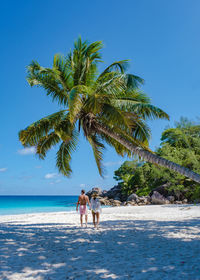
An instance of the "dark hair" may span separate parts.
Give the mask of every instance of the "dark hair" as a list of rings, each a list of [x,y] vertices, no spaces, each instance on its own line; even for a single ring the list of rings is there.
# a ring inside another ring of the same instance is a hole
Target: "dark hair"
[[[83,189],[82,188],[81,193],[85,194],[85,190]]]

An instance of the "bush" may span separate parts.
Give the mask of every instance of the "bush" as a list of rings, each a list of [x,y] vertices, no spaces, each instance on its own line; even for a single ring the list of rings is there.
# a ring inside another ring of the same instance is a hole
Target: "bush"
[[[178,200],[184,196],[191,201],[200,199],[200,185],[185,177],[184,176],[165,168],[154,165],[150,163],[146,163],[134,160],[134,161],[125,161],[117,171],[116,169],[114,178],[121,184],[123,193],[129,195],[135,193],[140,196],[147,195],[155,188],[166,183],[170,185],[168,189],[169,193],[174,194]],[[197,125],[187,120],[182,118],[180,122],[176,123],[176,127],[166,129],[162,134],[160,147],[156,150],[156,154],[195,171],[195,172],[200,173],[200,125]]]

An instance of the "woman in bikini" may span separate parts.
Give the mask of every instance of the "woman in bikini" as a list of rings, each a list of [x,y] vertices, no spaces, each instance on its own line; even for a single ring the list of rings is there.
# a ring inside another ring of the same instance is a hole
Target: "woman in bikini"
[[[90,204],[89,199],[87,195],[85,195],[85,190],[81,190],[81,195],[79,196],[76,208],[76,211],[78,211],[78,205],[79,207],[80,217],[81,227],[83,227],[83,215],[85,215],[85,222],[87,228],[88,213],[87,212],[87,204],[88,204],[90,208]]]

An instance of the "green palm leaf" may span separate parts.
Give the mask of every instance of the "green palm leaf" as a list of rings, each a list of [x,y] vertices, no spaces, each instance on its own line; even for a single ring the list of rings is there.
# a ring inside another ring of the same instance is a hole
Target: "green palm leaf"
[[[46,136],[43,136],[38,142],[36,149],[36,153],[39,157],[40,159],[44,159],[46,156],[47,151],[60,142],[60,137],[56,134],[53,132]]]
[[[68,112],[60,121],[59,123],[54,126],[54,130],[56,134],[60,137],[61,140],[65,142],[66,141],[70,140],[73,132],[74,126],[70,121],[70,115]]]
[[[70,91],[70,90],[73,86],[72,72],[68,64],[68,62],[66,58],[63,55],[57,54],[54,56],[53,63],[53,69],[56,74],[56,77],[59,81],[63,88],[66,92]]]
[[[104,141],[110,146],[114,148],[117,154],[123,157],[126,156],[131,157],[132,153],[125,147],[114,139],[105,134],[102,134],[98,136],[103,140],[101,141]]]
[[[122,91],[118,91],[118,94],[113,99],[113,103],[114,105],[118,102],[125,106],[127,105],[127,106],[129,105],[128,101],[131,104],[139,103],[150,104],[151,102],[150,98],[144,93],[141,91],[137,89],[127,89],[126,87],[126,89]],[[115,101],[116,103],[114,103]]]
[[[75,118],[80,112],[83,106],[83,101],[80,94],[79,87],[77,87],[79,86],[75,87],[70,91],[69,98],[69,105],[70,119],[71,123],[73,123]]]
[[[46,136],[50,131],[56,127],[60,121],[66,117],[66,111],[68,110],[63,110],[58,112],[57,112],[41,119],[39,121],[35,122],[29,126],[25,129],[20,131],[19,134],[19,138],[21,142],[24,146],[36,146],[41,137]]]
[[[131,74],[126,74],[126,77],[125,77],[127,88],[132,89],[136,89],[140,87],[140,86],[144,84],[144,80],[138,76]]]
[[[101,77],[105,74],[109,72],[118,72],[124,74],[128,66],[128,60],[120,60],[122,61],[117,61],[108,66],[101,74],[100,77]]]
[[[91,44],[88,44],[87,41],[82,41],[80,37],[79,37],[77,41],[74,44],[74,48],[73,52],[70,52],[68,56],[68,62],[72,70],[73,76],[74,85],[91,85],[91,83],[95,81],[94,80],[97,74],[97,64],[100,60],[101,59],[101,55],[99,51],[102,47],[102,42],[100,41],[95,42]]]
[[[165,119],[169,120],[169,115],[166,113],[161,109],[152,105],[153,104],[147,104],[140,103],[136,104],[133,104],[131,108],[128,109],[139,115],[143,120],[152,119]]]
[[[102,60],[100,60],[102,56],[100,55],[102,54],[98,52],[103,48],[103,44],[102,41],[97,41],[95,42],[94,42],[88,45],[85,51],[86,57],[89,57],[91,62],[96,61],[94,62],[99,61],[99,62]]]
[[[147,142],[148,143],[150,139],[151,135],[151,132],[149,126],[142,120],[140,119],[135,122],[135,126],[132,130],[132,137],[143,143],[146,143],[146,145],[148,145]]]
[[[72,133],[71,138],[70,140],[63,142],[62,143],[57,153],[56,163],[57,169],[58,167],[59,172],[68,177],[70,177],[72,171],[70,165],[71,158],[72,156],[72,152],[74,152],[76,148],[78,141],[78,133],[75,129]]]
[[[126,88],[126,87],[124,83],[124,75],[116,73],[110,72],[112,73],[106,73],[98,78],[97,81],[95,85],[96,87],[95,92],[99,94],[102,94],[115,98],[119,95],[121,96],[121,94]]]
[[[115,125],[117,122],[118,126],[129,128],[130,128],[129,125],[130,122],[129,121],[124,114],[123,111],[122,111],[115,107],[109,104],[105,103],[104,103],[102,107],[101,114],[99,115],[99,119],[100,121],[103,116],[107,124],[108,123],[114,125]]]
[[[103,149],[105,148],[103,144],[99,140],[97,135],[91,135],[93,136],[88,136],[87,138],[91,146],[92,146],[93,152],[98,169],[100,175],[103,177],[104,171],[102,164]]]
[[[28,83],[32,86],[37,86],[41,87],[45,89],[46,93],[52,97],[53,101],[56,100],[59,104],[66,105],[68,104],[68,96],[66,90],[66,88],[63,88],[63,85],[58,78],[59,73],[55,70],[54,70],[47,68],[42,67],[35,61],[33,61],[27,68],[28,76],[27,74],[27,79]]]

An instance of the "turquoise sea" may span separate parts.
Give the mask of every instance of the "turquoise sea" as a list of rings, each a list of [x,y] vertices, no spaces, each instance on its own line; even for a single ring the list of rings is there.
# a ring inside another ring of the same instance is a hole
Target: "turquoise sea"
[[[8,215],[21,214],[32,213],[47,212],[70,211],[75,211],[76,209],[76,204],[78,197],[79,196],[0,196],[0,215]]]

